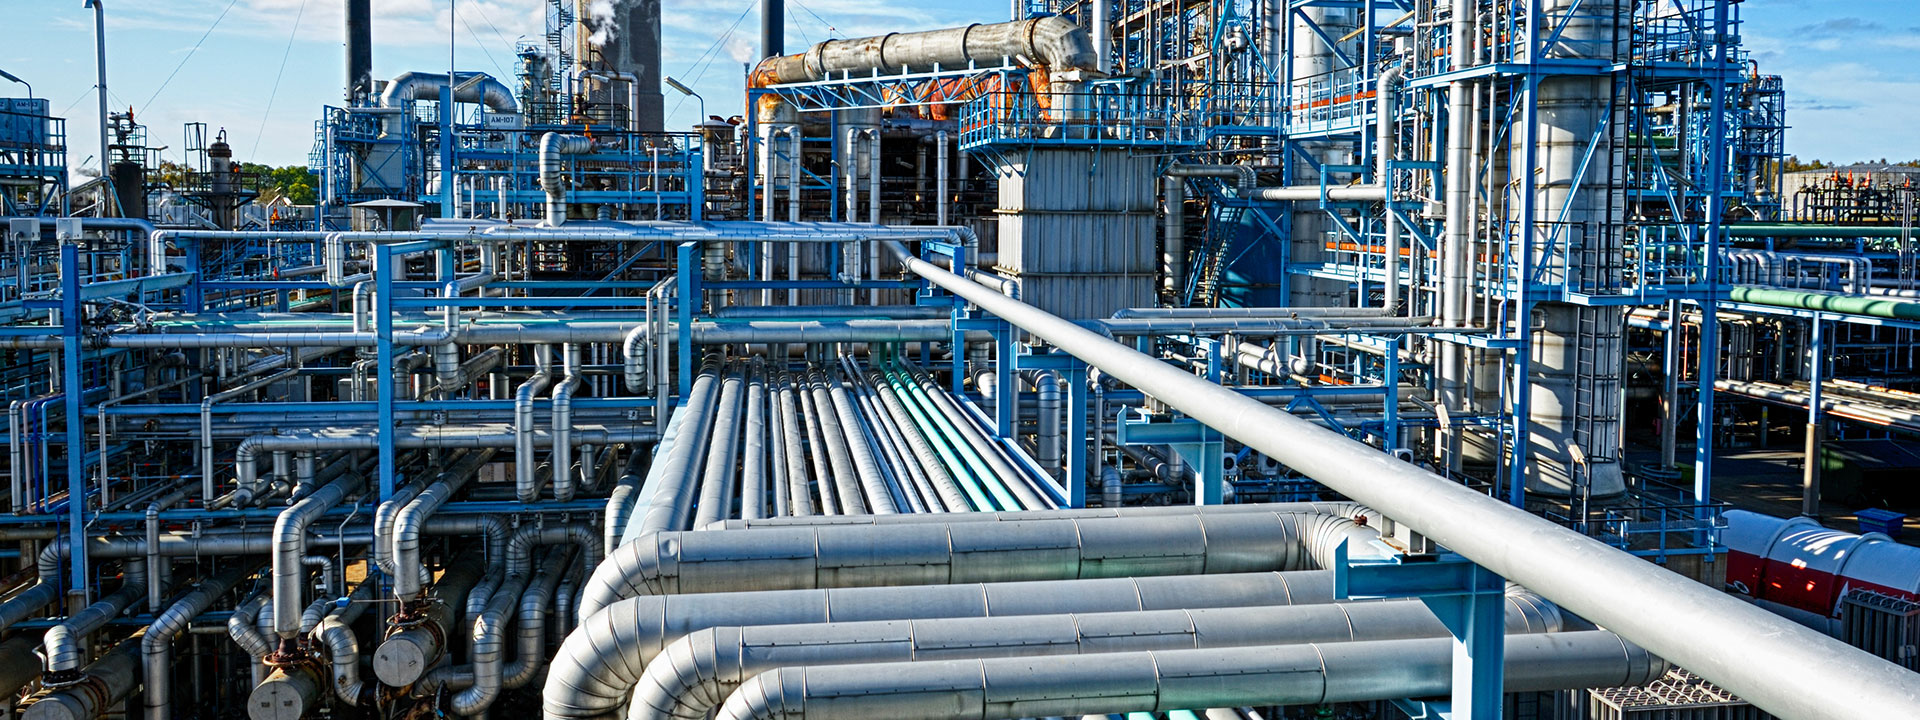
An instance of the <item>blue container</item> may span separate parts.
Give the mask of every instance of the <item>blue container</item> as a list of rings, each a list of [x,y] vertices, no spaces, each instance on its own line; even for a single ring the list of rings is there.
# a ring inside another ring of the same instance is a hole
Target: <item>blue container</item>
[[[1900,535],[1906,518],[1905,514],[1883,509],[1871,508],[1856,511],[1860,533],[1878,532],[1897,539]]]

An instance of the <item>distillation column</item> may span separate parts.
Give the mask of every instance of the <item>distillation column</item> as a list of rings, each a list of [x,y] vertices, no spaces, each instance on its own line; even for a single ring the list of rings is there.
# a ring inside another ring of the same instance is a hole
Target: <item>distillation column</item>
[[[1352,70],[1341,65],[1326,38],[1346,38],[1358,26],[1357,17],[1352,9],[1311,6],[1297,10],[1304,20],[1288,22],[1284,15],[1276,21],[1289,28],[1291,89],[1289,104],[1305,113],[1326,113],[1329,104],[1314,105],[1314,88],[1326,94],[1336,72]],[[1330,231],[1328,214],[1314,201],[1298,201],[1293,204],[1289,258],[1294,263],[1320,262],[1325,256],[1324,246]],[[1293,158],[1292,173],[1286,184],[1298,187],[1318,186],[1321,182],[1320,164],[1352,164],[1354,160],[1348,142],[1323,140],[1299,140],[1294,144],[1314,162]],[[1296,276],[1291,278],[1288,306],[1348,306],[1348,283],[1326,279]],[[1327,185],[1345,184],[1347,177],[1328,178]],[[1343,49],[1350,49],[1355,43],[1346,41]],[[1295,123],[1308,118],[1294,117]]]
[[[1601,294],[1621,284],[1622,250],[1618,233],[1625,204],[1617,180],[1622,159],[1621,122],[1608,122],[1613,79],[1600,75],[1549,76],[1539,83],[1535,132],[1535,215],[1528,224],[1516,202],[1515,217],[1525,227],[1533,264],[1550,284],[1564,283],[1570,291]],[[1526,481],[1528,492],[1553,496],[1613,496],[1626,489],[1619,461],[1624,357],[1624,312],[1621,307],[1545,302],[1534,307],[1532,361]],[[1543,28],[1565,28],[1541,59],[1592,58],[1618,60],[1627,53],[1622,0],[1550,0],[1543,5]],[[1510,152],[1516,163],[1526,155],[1524,128],[1512,128]]]

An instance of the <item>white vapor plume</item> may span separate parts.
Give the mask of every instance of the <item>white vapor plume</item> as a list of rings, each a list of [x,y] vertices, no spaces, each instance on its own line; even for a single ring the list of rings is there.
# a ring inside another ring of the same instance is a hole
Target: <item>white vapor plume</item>
[[[587,15],[583,20],[591,30],[589,42],[596,46],[604,46],[618,38],[619,30],[613,0],[591,0],[587,7]]]

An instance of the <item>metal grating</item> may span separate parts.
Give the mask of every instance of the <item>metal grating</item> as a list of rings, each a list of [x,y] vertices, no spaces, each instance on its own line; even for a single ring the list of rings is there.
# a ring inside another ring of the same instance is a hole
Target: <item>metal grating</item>
[[[1644,687],[1634,686],[1591,690],[1588,694],[1588,720],[1775,720],[1773,716],[1720,688],[1679,668],[1673,668],[1666,676]]]
[[[1841,609],[1842,641],[1913,671],[1920,671],[1920,604],[1910,600],[1865,589],[1853,589],[1842,598]]]

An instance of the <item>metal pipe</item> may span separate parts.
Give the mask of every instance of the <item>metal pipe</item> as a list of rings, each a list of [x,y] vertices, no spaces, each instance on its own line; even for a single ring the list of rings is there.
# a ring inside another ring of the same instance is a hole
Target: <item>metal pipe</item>
[[[445,648],[450,634],[454,632],[455,610],[481,579],[485,566],[477,560],[476,554],[470,553],[450,564],[431,589],[433,599],[403,628],[397,628],[376,648],[372,664],[376,677],[390,687],[404,687],[419,679],[438,659]]]
[[[913,717],[934,720],[987,720],[1020,716],[1048,717],[1172,710],[1224,705],[1311,705],[1447,695],[1453,683],[1453,641],[1449,638],[1419,639],[1026,657],[793,667],[769,671],[744,682],[717,712],[719,720],[797,720],[828,706],[836,717]],[[1666,673],[1667,663],[1607,631],[1507,636],[1503,688],[1510,693],[1645,684]]]
[[[274,629],[284,643],[299,635],[301,610],[304,606],[306,538],[309,526],[323,514],[334,507],[364,484],[363,476],[349,473],[341,476],[306,498],[290,506],[276,517],[273,527],[272,588],[275,622]]]
[[[593,141],[587,137],[550,132],[541,135],[538,148],[539,183],[546,195],[545,216],[543,227],[559,227],[565,224],[568,212],[567,189],[567,180],[562,177],[564,166],[563,155],[580,155],[593,153]]]
[[[1182,371],[1046,313],[1000,296],[910,255],[898,243],[889,243],[908,270],[935,284],[1299,472],[1373,508],[1497,574],[1518,583],[1741,696],[1773,714],[1795,718],[1847,718],[1897,712],[1920,715],[1920,678],[1856,649],[1507,504],[1396,459],[1373,448]]]
[[[501,686],[505,689],[519,689],[531,683],[543,669],[546,661],[546,647],[547,607],[553,597],[556,586],[569,568],[573,558],[571,549],[562,548],[549,555],[548,561],[543,563],[519,599],[517,627],[517,649],[515,658],[502,670]]]
[[[700,720],[754,675],[784,667],[1008,657],[1035,657],[1139,651],[1354,642],[1451,637],[1445,625],[1421,602],[1371,602],[968,618],[947,618],[708,628],[681,636],[658,654],[666,661],[649,663],[633,693],[628,720]],[[1505,615],[1507,633],[1549,633],[1563,630],[1560,618],[1510,590]]]
[[[1001,67],[1025,61],[1039,63],[1055,73],[1076,70],[1098,72],[1098,57],[1089,34],[1066,18],[1052,16],[1028,20],[908,33],[890,33],[884,36],[829,40],[815,45],[803,53],[766,58],[750,74],[749,87],[822,80],[838,76],[878,74],[886,75],[944,69]]]
[[[449,706],[457,714],[471,716],[485,711],[497,698],[501,690],[505,665],[506,627],[511,614],[516,608],[526,587],[527,577],[520,575],[510,575],[473,621],[470,636],[470,655],[474,681],[471,686],[453,695]]]
[[[553,440],[550,464],[552,468],[552,482],[555,501],[570,502],[575,496],[581,474],[574,469],[572,436],[574,427],[573,398],[583,385],[580,375],[579,347],[573,343],[562,346],[564,380],[552,391],[551,423]],[[536,484],[533,495],[538,498],[538,488]],[[516,457],[516,469],[521,461]]]
[[[193,618],[204,612],[242,580],[255,574],[259,563],[239,563],[202,583],[159,614],[148,628],[140,643],[144,665],[144,705],[146,720],[168,720],[172,715],[171,690],[173,672],[172,655],[172,641],[188,627]]]
[[[699,467],[704,435],[717,398],[718,368],[709,364],[704,366],[692,384],[685,406],[674,415],[676,419],[684,416],[686,424],[676,441],[666,448],[657,487],[650,495],[645,514],[637,526],[629,522],[628,535],[644,535],[665,530],[677,530],[685,527],[690,519]]]
[[[63,684],[73,680],[85,661],[84,645],[88,637],[131,607],[144,602],[147,578],[143,559],[130,561],[122,583],[118,589],[76,613],[47,631],[42,641],[45,672],[48,684]]]
[[[767,419],[767,389],[764,368],[757,364],[752,368],[745,400],[746,414],[742,453],[742,479],[740,497],[740,517],[744,519],[757,519],[765,516],[768,474],[766,461]]]
[[[738,455],[743,398],[744,368],[738,363],[733,363],[722,383],[712,432],[704,449],[705,457],[700,484],[700,492],[695,508],[694,526],[700,526],[713,521],[731,517]]]
[[[1386,198],[1392,199],[1394,185],[1390,163],[1397,155],[1398,130],[1397,125],[1398,101],[1393,86],[1403,72],[1398,65],[1381,70],[1376,81],[1376,106],[1375,173],[1374,182],[1386,189]],[[1391,205],[1382,212],[1385,225],[1384,260],[1385,271],[1383,309],[1389,313],[1396,313],[1400,303],[1401,225]]]
[[[1332,602],[1334,591],[1331,571],[1228,575],[1172,576],[917,586],[791,590],[631,598],[614,603],[598,613],[587,614],[554,655],[542,697],[544,719],[590,718],[617,711],[650,662],[669,644],[686,634],[709,627],[957,617],[1011,616],[1320,603]]]
[[[59,686],[46,686],[32,698],[32,704],[25,709],[21,716],[24,720],[90,720],[100,717],[127,697],[140,683],[140,642],[130,637],[79,672],[79,676],[74,682]]]
[[[868,510],[862,494],[862,478],[854,468],[848,436],[853,429],[841,427],[838,411],[826,387],[826,381],[817,370],[808,377],[808,384],[813,410],[807,414],[819,432],[819,440],[829,464],[833,496],[830,504],[836,506],[839,514],[867,514]],[[822,475],[821,480],[822,493],[826,493],[828,476]]]
[[[787,484],[781,491],[787,493],[789,514],[795,516],[814,516],[814,506],[808,484],[809,474],[806,467],[807,454],[803,449],[803,431],[796,406],[797,402],[791,378],[783,374],[780,388],[777,394],[780,423],[782,428]]]
[[[748,532],[670,532],[647,536],[619,547],[595,569],[582,594],[582,613],[589,616],[623,599],[640,596],[879,585],[958,584],[990,580],[1034,580],[1184,574],[1217,574],[1308,569],[1331,555],[1339,540],[1354,537],[1357,552],[1379,532],[1343,517],[1319,514],[1249,512],[1051,519],[997,523],[971,521],[766,527]],[[876,556],[875,547],[890,549]]]
[[[534,401],[548,386],[552,378],[552,351],[550,346],[538,345],[534,348],[536,372],[516,389],[514,408],[515,455],[514,460],[516,497],[523,503],[532,502],[540,496],[536,473],[537,468],[532,434],[535,417]]]
[[[947,509],[954,512],[964,512],[973,508],[966,496],[957,485],[947,467],[925,434],[919,422],[879,371],[870,371],[869,378],[883,407],[892,417],[911,452],[933,487],[937,501]]]
[[[892,514],[900,512],[894,500],[889,483],[867,440],[869,436],[849,396],[844,382],[835,374],[828,372],[822,378],[848,452],[852,467],[858,479],[860,495],[864,495],[864,503],[848,503],[851,514]]]
[[[491,111],[503,114],[518,114],[519,109],[512,90],[489,74],[480,72],[461,72],[454,75],[453,97],[456,102],[484,104]],[[440,100],[442,88],[448,85],[448,75],[444,73],[427,73],[409,71],[391,79],[379,98],[380,107],[399,108],[403,100]]]

